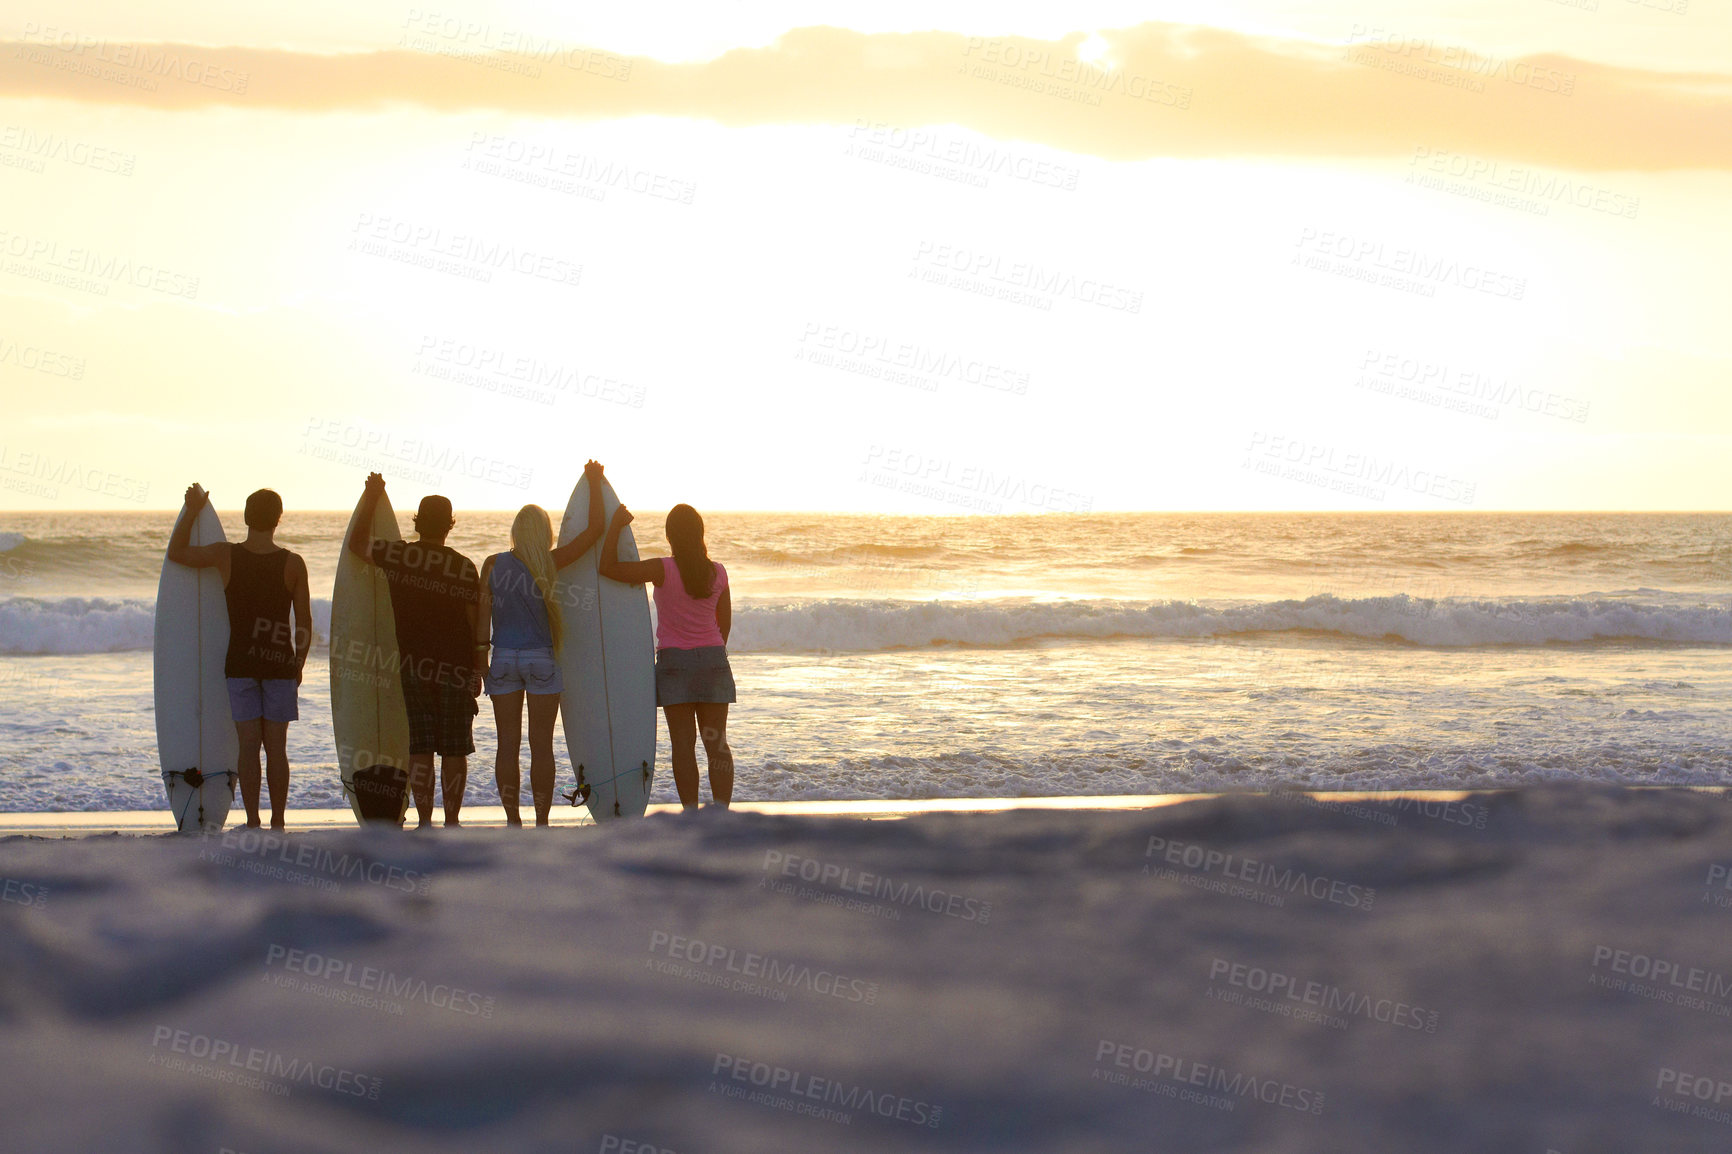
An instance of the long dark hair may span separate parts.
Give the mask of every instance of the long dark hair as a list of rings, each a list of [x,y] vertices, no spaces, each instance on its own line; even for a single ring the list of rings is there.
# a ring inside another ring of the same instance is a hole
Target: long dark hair
[[[715,565],[708,556],[704,538],[704,523],[698,512],[689,504],[680,504],[673,507],[666,516],[665,530],[685,590],[693,599],[704,600],[710,596],[715,576]]]

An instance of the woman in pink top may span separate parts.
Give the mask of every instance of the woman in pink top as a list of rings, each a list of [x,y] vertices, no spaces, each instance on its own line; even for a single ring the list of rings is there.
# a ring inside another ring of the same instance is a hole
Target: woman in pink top
[[[609,525],[598,568],[602,577],[633,584],[652,583],[657,611],[657,650],[655,667],[657,699],[667,718],[676,786],[684,809],[696,809],[700,798],[694,742],[700,734],[705,747],[713,804],[726,809],[732,800],[733,761],[726,737],[728,707],[737,697],[725,647],[731,626],[731,600],[725,568],[708,557],[702,520],[695,508],[681,503],[668,512],[664,529],[674,556],[627,562],[618,560],[619,531],[634,518],[623,505],[617,509]]]

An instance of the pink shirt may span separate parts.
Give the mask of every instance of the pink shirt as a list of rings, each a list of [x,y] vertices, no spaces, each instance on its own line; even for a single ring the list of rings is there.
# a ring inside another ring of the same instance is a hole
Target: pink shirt
[[[727,574],[721,563],[714,563],[715,575],[710,596],[699,601],[686,592],[674,557],[663,557],[663,581],[655,588],[654,599],[657,611],[657,649],[690,649],[725,645],[716,616],[716,608],[722,591],[727,588]]]

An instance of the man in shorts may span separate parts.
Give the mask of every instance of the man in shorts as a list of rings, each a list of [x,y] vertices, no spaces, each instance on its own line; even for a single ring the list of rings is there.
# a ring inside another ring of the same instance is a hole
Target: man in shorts
[[[248,496],[243,514],[248,533],[243,541],[190,546],[191,527],[209,496],[197,483],[186,490],[185,511],[171,538],[167,559],[192,568],[217,568],[223,582],[231,631],[225,665],[232,715],[239,739],[239,779],[249,827],[260,826],[260,748],[264,749],[273,829],[284,829],[289,775],[286,741],[288,723],[298,719],[298,689],[313,636],[307,570],[303,558],[273,542],[283,508],[279,494],[264,488]]]
[[[414,519],[418,539],[413,542],[377,540],[368,533],[378,500],[385,490],[385,480],[375,472],[367,480],[349,549],[381,568],[390,585],[401,677],[410,734],[410,783],[422,828],[432,825],[434,757],[439,757],[445,827],[457,827],[467,776],[467,756],[474,751],[472,729],[484,671],[476,664],[475,636],[480,593],[477,570],[469,559],[444,544],[454,522],[451,503],[443,496],[425,496]]]

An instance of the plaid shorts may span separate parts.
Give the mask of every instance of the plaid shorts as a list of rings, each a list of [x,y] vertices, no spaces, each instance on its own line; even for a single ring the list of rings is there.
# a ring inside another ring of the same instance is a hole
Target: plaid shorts
[[[465,686],[447,685],[414,677],[405,666],[401,679],[407,713],[411,754],[467,755],[473,753],[472,721],[478,712],[478,705]]]

